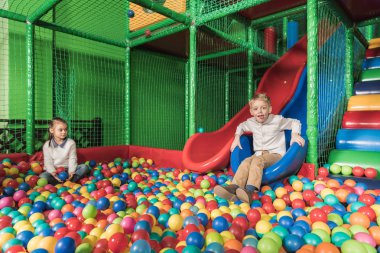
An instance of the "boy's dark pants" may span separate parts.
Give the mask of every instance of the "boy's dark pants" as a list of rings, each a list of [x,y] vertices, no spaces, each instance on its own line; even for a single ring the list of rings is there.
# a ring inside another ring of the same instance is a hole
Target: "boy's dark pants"
[[[262,181],[263,169],[268,167],[280,160],[282,156],[279,154],[274,153],[270,153],[267,151],[262,151],[262,155],[256,156],[254,155],[245,159],[239,166],[233,179],[232,184],[237,184],[240,188],[245,189],[246,185],[252,185],[259,189]]]

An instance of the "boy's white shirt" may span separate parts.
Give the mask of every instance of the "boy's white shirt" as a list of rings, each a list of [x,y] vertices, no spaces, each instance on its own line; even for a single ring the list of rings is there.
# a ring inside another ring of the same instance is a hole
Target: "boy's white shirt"
[[[255,155],[261,155],[263,150],[267,150],[271,153],[277,153],[283,156],[286,151],[285,135],[284,130],[292,130],[292,134],[300,134],[301,130],[301,124],[299,120],[290,118],[284,118],[283,116],[270,114],[267,120],[263,123],[258,123],[254,117],[249,118],[248,120],[240,124],[239,125],[236,130],[235,135],[241,135],[245,132],[252,132],[253,138],[253,144]]]
[[[58,167],[63,167],[68,168],[68,173],[74,173],[77,167],[77,161],[76,144],[74,140],[68,138],[64,144],[65,145],[58,145],[52,141],[46,141],[43,147],[44,167],[45,171],[50,173],[54,173]],[[51,143],[49,147],[49,142]]]

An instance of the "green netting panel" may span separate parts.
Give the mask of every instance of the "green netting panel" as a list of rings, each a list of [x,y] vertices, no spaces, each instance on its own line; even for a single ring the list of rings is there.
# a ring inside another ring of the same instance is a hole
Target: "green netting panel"
[[[248,5],[252,6],[259,5],[257,4],[264,2],[260,0],[200,0],[199,3],[199,7],[200,13],[204,14],[219,10],[225,8],[234,9],[238,9],[242,6],[244,6]]]
[[[138,50],[132,50],[131,61],[131,144],[136,145],[174,149],[182,149],[185,142],[185,62],[184,60],[160,54]]]
[[[332,13],[326,6],[320,6],[319,11],[319,38],[320,44],[318,72],[318,156],[319,165],[325,164],[328,160],[329,152],[335,148],[335,143],[337,130],[341,127],[342,117],[345,111],[346,102],[345,98],[346,94],[345,87],[345,52],[346,48],[345,41],[345,36],[346,30],[340,21]],[[359,67],[358,64],[361,64],[359,48],[355,39],[355,46],[354,61],[357,63],[354,69],[357,71]]]
[[[26,57],[25,35],[26,29],[24,24],[9,20],[0,18],[0,103],[0,153],[14,153],[25,149],[25,140],[26,94]]]
[[[19,0],[6,0],[0,2],[0,8],[6,10],[20,14],[26,16],[28,16],[35,12],[45,1],[43,0],[35,0],[31,1]]]
[[[124,143],[124,90],[125,86],[124,67],[124,49],[60,33],[56,33],[54,37],[55,49],[54,47],[52,67],[55,71],[52,74],[52,93],[53,103],[52,114],[63,117],[69,121],[70,134],[77,142],[78,146],[83,147],[109,145],[116,145]]]

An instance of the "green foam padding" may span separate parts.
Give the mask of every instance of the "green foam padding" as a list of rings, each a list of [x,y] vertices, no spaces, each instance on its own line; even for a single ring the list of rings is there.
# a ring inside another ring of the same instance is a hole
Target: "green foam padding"
[[[380,69],[368,69],[370,70],[366,70],[362,72],[361,77],[361,81],[367,81],[380,80]]]
[[[347,165],[352,167],[356,166],[360,166],[364,168],[372,167],[376,169],[378,172],[376,179],[380,179],[380,152],[368,151],[341,150],[332,150],[330,153],[328,161],[329,164]]]

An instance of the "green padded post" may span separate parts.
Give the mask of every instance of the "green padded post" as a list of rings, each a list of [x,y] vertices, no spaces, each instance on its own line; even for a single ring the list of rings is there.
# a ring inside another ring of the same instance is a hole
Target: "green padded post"
[[[309,142],[307,158],[307,162],[314,164],[317,169],[318,167],[318,9],[317,11],[318,4],[317,0],[308,0],[307,3],[307,34],[308,38],[307,57],[307,126],[307,135]]]
[[[125,102],[124,109],[124,142],[126,145],[130,145],[131,143],[131,96],[130,92],[131,88],[130,83],[131,79],[130,66],[131,53],[130,40],[129,41],[130,35],[129,27],[130,25],[130,21],[128,15],[129,6],[129,2],[127,0],[126,4],[125,13],[126,35],[126,39],[127,45],[125,49],[125,70],[124,68],[125,74],[125,91],[124,98]]]
[[[27,63],[26,61],[27,71],[27,105],[26,128],[26,151],[29,155],[34,153],[34,148],[35,138],[34,134],[35,126],[35,87],[34,64],[34,30],[35,28],[33,24],[27,21],[26,28],[26,54]]]
[[[185,74],[185,141],[190,137],[189,132],[189,121],[190,123],[189,114],[189,105],[190,99],[189,99],[190,73],[190,65],[189,61],[190,60],[186,61]]]
[[[373,37],[374,39],[374,25],[369,25],[365,27],[365,37],[367,41],[368,39],[368,41],[372,39]]]
[[[288,23],[288,19],[289,18],[285,17],[283,19],[282,25],[283,23],[283,28],[282,26],[283,31],[282,36],[282,54],[285,54],[287,50],[287,31]]]
[[[354,61],[353,63],[354,55],[354,50],[353,45],[354,41],[353,30],[352,28],[347,28],[346,30],[345,39],[346,45],[346,49],[345,54],[346,52],[345,61],[345,67],[346,97],[346,105],[351,95],[352,97],[353,89],[354,78],[353,71],[354,73],[353,67]]]
[[[42,5],[33,13],[29,16],[27,18],[28,21],[32,23],[36,22],[38,20],[49,11],[57,4],[62,0],[46,0],[48,1],[44,1]]]
[[[230,115],[229,105],[230,101],[229,95],[230,91],[230,75],[229,71],[226,71],[225,76],[225,118],[224,123],[227,123],[229,121]]]
[[[196,104],[196,73],[197,63],[196,56],[197,50],[196,52],[197,47],[196,40],[197,28],[194,21],[192,22],[189,29],[189,50],[190,48],[189,57],[189,136],[195,134],[196,130],[195,122],[196,116],[195,106]],[[194,20],[196,16],[197,12],[197,1],[193,1],[190,3],[191,13],[192,19]]]
[[[248,101],[251,99],[252,99],[254,91],[253,90],[253,58],[254,50],[253,52],[254,40],[254,31],[252,26],[251,24],[248,28],[248,43],[250,46],[249,50],[248,51],[248,55],[247,74],[248,78],[247,82],[247,86],[248,92],[247,91]]]

